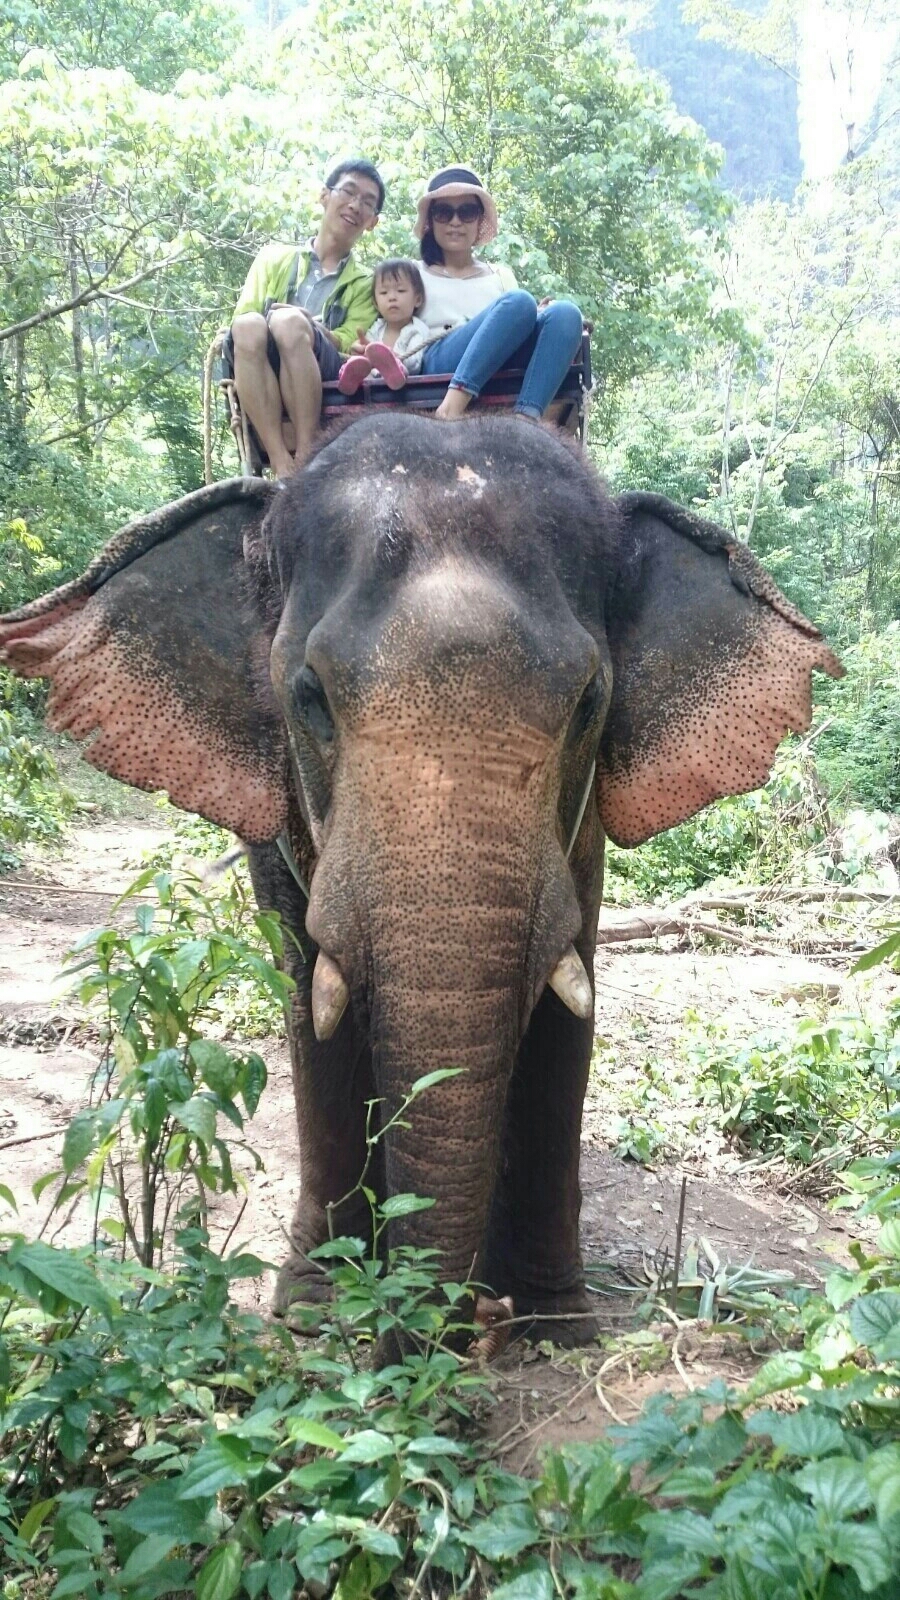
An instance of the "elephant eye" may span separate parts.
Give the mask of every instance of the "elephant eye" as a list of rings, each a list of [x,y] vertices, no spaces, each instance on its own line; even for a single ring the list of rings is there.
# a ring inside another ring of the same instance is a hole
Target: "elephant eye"
[[[335,725],[321,680],[312,668],[305,664],[293,683],[293,701],[296,712],[303,720],[315,738],[322,743],[329,743],[334,739]]]
[[[572,715],[567,734],[567,742],[571,744],[577,743],[589,728],[601,708],[603,695],[603,691],[599,676],[595,676],[586,686]]]

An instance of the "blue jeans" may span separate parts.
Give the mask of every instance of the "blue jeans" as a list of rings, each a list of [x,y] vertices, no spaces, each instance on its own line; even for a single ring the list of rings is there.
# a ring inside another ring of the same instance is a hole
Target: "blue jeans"
[[[426,348],[423,357],[422,374],[432,374],[453,371],[452,385],[476,397],[492,375],[505,366],[524,366],[526,371],[514,410],[532,417],[541,417],[556,394],[582,341],[582,317],[579,308],[570,301],[556,301],[539,311],[533,297],[523,291],[509,291],[467,322]]]

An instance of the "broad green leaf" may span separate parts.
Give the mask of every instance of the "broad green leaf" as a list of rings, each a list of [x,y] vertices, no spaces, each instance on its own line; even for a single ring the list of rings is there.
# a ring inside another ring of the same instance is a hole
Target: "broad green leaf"
[[[367,1429],[348,1435],[343,1444],[342,1464],[373,1464],[395,1454],[398,1444],[394,1439],[373,1429]]]
[[[103,1527],[95,1517],[85,1510],[75,1508],[62,1513],[60,1520],[67,1533],[80,1546],[92,1555],[100,1555],[104,1545],[104,1534]]]
[[[864,1468],[866,1479],[873,1496],[879,1523],[883,1524],[900,1515],[900,1444],[894,1443],[872,1453],[865,1461]]]
[[[798,1412],[785,1414],[770,1412],[758,1412],[747,1419],[747,1431],[754,1434],[768,1433],[777,1447],[791,1455],[803,1458],[816,1458],[843,1451],[845,1443],[843,1431],[835,1419],[805,1407]]]
[[[14,1211],[17,1213],[18,1209],[16,1201],[12,1190],[6,1184],[0,1183],[0,1199]]]
[[[35,1535],[57,1503],[56,1497],[37,1501],[30,1507],[18,1528],[19,1537],[26,1543],[31,1543]]]
[[[216,1122],[216,1110],[212,1100],[202,1094],[194,1095],[185,1102],[172,1107],[172,1115],[186,1130],[207,1145],[211,1145],[215,1136]]]
[[[264,1060],[257,1054],[251,1053],[245,1058],[241,1071],[240,1090],[248,1115],[252,1118],[256,1111],[267,1082],[267,1071]]]
[[[238,1064],[221,1044],[210,1040],[198,1039],[191,1042],[189,1049],[189,1054],[205,1083],[218,1094],[224,1097],[231,1097],[237,1084],[239,1075]]]
[[[417,1096],[425,1092],[430,1088],[461,1075],[465,1068],[445,1068],[435,1070],[422,1076],[413,1083],[410,1092],[410,1097]]]
[[[204,1563],[197,1577],[195,1592],[196,1600],[231,1600],[240,1587],[243,1556],[240,1544],[235,1541],[228,1541],[213,1551]]]
[[[886,939],[862,955],[851,969],[851,973],[863,972],[886,961],[896,954],[900,952],[900,931],[891,935]]]
[[[889,1290],[877,1290],[861,1296],[853,1304],[850,1311],[850,1327],[855,1339],[862,1345],[874,1346],[887,1337],[900,1322],[900,1292]]]
[[[539,1558],[530,1558],[523,1566],[523,1570],[516,1577],[491,1589],[492,1600],[554,1600],[557,1593],[549,1567],[546,1562]]]
[[[803,1491],[811,1497],[819,1510],[835,1521],[851,1517],[872,1506],[872,1494],[862,1467],[858,1462],[845,1457],[831,1456],[825,1459],[811,1462],[795,1474],[794,1480]]]
[[[204,1522],[214,1500],[214,1492],[207,1495],[205,1505],[199,1499],[181,1500],[176,1497],[176,1488],[181,1480],[169,1478],[149,1485],[120,1511],[112,1515],[126,1528],[142,1534],[160,1533],[172,1535],[178,1542],[190,1543],[200,1538]]]
[[[62,1159],[64,1172],[69,1175],[82,1163],[91,1152],[95,1137],[95,1112],[91,1109],[78,1111],[68,1125],[64,1139]]]
[[[843,1522],[829,1530],[828,1554],[834,1563],[852,1567],[864,1592],[869,1593],[898,1575],[892,1557],[892,1547],[884,1533],[872,1523],[859,1523]]]
[[[697,1556],[682,1554],[649,1563],[645,1566],[635,1590],[636,1600],[678,1600],[685,1592],[685,1586],[701,1574],[703,1561]]]
[[[97,1278],[89,1263],[68,1250],[48,1245],[42,1241],[36,1240],[16,1248],[14,1265],[23,1268],[74,1306],[90,1308],[108,1317],[113,1314],[114,1308],[112,1300]]]
[[[409,1192],[388,1197],[381,1205],[380,1210],[381,1216],[387,1219],[395,1219],[432,1208],[436,1203],[434,1199],[418,1196]]]
[[[325,1449],[344,1450],[346,1442],[342,1436],[326,1426],[314,1420],[303,1417],[291,1417],[288,1422],[287,1429],[288,1437],[294,1442],[314,1445]]]
[[[223,1488],[237,1486],[247,1481],[254,1469],[250,1462],[250,1450],[244,1441],[217,1435],[203,1445],[182,1477],[170,1481],[172,1495],[180,1501],[209,1498]]]
[[[146,1537],[131,1552],[122,1570],[121,1581],[126,1588],[136,1584],[165,1563],[170,1552],[178,1542],[177,1537],[170,1533],[155,1533]]]
[[[878,1245],[883,1252],[896,1260],[900,1258],[900,1215],[888,1219],[879,1230]]]
[[[494,1512],[460,1532],[460,1537],[481,1555],[493,1562],[515,1558],[524,1550],[540,1541],[542,1535],[534,1513],[530,1505],[519,1503],[499,1506]]]

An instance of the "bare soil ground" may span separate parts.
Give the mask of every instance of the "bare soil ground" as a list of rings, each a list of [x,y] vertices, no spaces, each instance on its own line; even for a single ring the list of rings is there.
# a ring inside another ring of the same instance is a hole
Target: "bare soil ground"
[[[486,1425],[495,1450],[515,1469],[530,1463],[541,1444],[594,1437],[615,1419],[628,1420],[654,1388],[700,1385],[717,1372],[737,1384],[748,1377],[761,1356],[745,1338],[715,1330],[679,1331],[665,1322],[646,1330],[648,1288],[664,1263],[672,1264],[682,1179],[688,1177],[681,1253],[711,1248],[720,1260],[788,1271],[813,1285],[847,1255],[848,1227],[814,1200],[778,1190],[768,1169],[740,1160],[712,1126],[696,1127],[695,1103],[685,1090],[684,1035],[699,1018],[755,1028],[787,1010],[819,1004],[859,1010],[861,980],[797,957],[685,948],[670,938],[655,946],[607,946],[598,953],[597,1049],[583,1132],[583,1245],[605,1341],[587,1351],[563,1352],[512,1345],[495,1365],[495,1405]],[[81,936],[109,921],[115,898],[134,876],[144,854],[166,838],[165,824],[143,806],[139,814],[76,827],[61,855],[29,861],[0,881],[0,1174],[20,1202],[19,1224],[28,1231],[46,1221],[48,1200],[33,1202],[30,1185],[58,1163],[68,1117],[85,1101],[87,1079],[99,1056],[97,1035],[75,999],[58,981],[64,955]],[[283,1038],[254,1043],[268,1062],[269,1085],[250,1137],[264,1157],[265,1169],[254,1177],[229,1248],[241,1245],[272,1262],[284,1254],[283,1230],[295,1199],[296,1143],[288,1054]],[[675,1144],[661,1146],[648,1167],[614,1153],[630,1114],[645,1116],[648,1104],[664,1106]],[[62,1212],[43,1235],[73,1242],[84,1233],[85,1218]],[[223,1240],[238,1216],[233,1197],[226,1197],[210,1218],[213,1239]],[[243,1285],[251,1302],[264,1309],[271,1286],[266,1279]],[[126,906],[112,914],[129,924],[134,912]],[[679,1114],[689,1135],[679,1150]]]

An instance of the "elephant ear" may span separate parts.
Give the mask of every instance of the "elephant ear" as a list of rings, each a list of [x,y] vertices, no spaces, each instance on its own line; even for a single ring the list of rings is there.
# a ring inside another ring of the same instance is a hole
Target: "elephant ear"
[[[167,789],[173,802],[230,829],[249,841],[271,840],[282,828],[287,812],[286,737],[268,677],[268,636],[254,599],[248,569],[259,546],[259,530],[274,487],[258,480],[239,479],[213,485],[124,527],[97,556],[82,577],[0,619],[0,659],[21,676],[50,679],[49,724],[86,742],[86,759],[118,779],[146,790]]]
[[[719,529],[657,495],[631,494],[620,498],[622,560],[607,598],[606,619],[613,674],[612,697],[597,762],[597,803],[603,827],[615,843],[631,847],[682,821],[717,798],[754,789],[766,781],[778,744],[789,731],[804,732],[811,721],[811,672],[816,669],[838,678],[844,670],[817,630],[788,601],[745,546]]]

